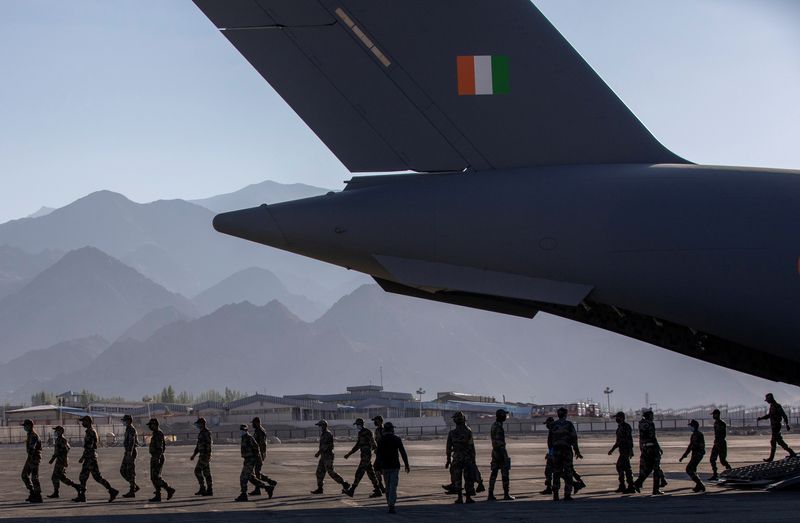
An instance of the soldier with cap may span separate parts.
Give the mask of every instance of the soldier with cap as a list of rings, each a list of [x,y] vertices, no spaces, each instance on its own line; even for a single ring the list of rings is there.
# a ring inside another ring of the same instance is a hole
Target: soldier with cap
[[[475,494],[473,473],[475,457],[475,449],[472,431],[466,424],[466,418],[461,411],[454,413],[452,418],[456,426],[449,432],[446,445],[446,462],[445,467],[450,469],[455,491],[458,497],[454,503],[474,503],[473,497]],[[463,489],[466,496],[466,501],[462,493],[462,476],[463,478]]]
[[[548,436],[548,448],[545,457],[545,489],[540,493],[543,495],[553,495],[552,482],[553,471],[552,462],[552,448],[550,445],[550,437]],[[555,420],[552,416],[546,419],[543,423],[548,430],[548,434],[551,427]]]
[[[120,469],[121,476],[129,483],[130,487],[128,492],[121,497],[125,498],[134,498],[136,492],[141,489],[136,483],[136,464],[138,441],[137,431],[133,425],[133,419],[129,414],[125,414],[122,419],[125,425],[125,434],[123,443],[124,453]]]
[[[653,421],[653,414],[652,410],[644,410],[642,419],[639,422],[640,469],[638,478],[634,483],[634,487],[637,492],[641,490],[644,482],[651,473],[653,473],[653,495],[661,495],[664,493],[659,489],[662,484],[661,477],[660,463],[661,449],[657,439],[655,425]]]
[[[150,460],[150,475],[151,481],[155,489],[154,496],[148,502],[162,502],[162,497],[161,493],[162,487],[167,493],[167,500],[171,499],[175,493],[175,489],[168,485],[166,481],[162,478],[162,474],[165,458],[166,441],[163,433],[160,429],[158,420],[152,417],[148,422],[147,426],[152,432],[149,446]]]
[[[109,502],[113,502],[119,493],[119,491],[113,488],[106,479],[102,477],[99,467],[97,448],[98,448],[98,436],[93,426],[93,419],[87,415],[80,418],[80,422],[85,429],[85,433],[83,447],[83,453],[79,461],[82,467],[79,477],[80,484],[77,497],[72,500],[76,502],[86,502],[86,485],[90,475],[98,483],[107,489],[109,496]]]
[[[255,471],[257,464],[261,462],[261,453],[257,442],[249,432],[247,424],[242,424],[240,427],[241,442],[240,446],[241,456],[243,459],[243,466],[240,475],[240,495],[234,500],[238,502],[245,502],[249,500],[247,489],[248,482],[257,487],[264,488],[270,495],[272,487],[257,477]]]
[[[39,480],[39,467],[42,455],[42,445],[39,436],[35,430],[33,421],[29,419],[25,419],[22,424],[23,429],[26,434],[26,460],[22,470],[21,476],[22,480],[29,492],[29,497],[25,500],[31,503],[42,503],[41,488]]]
[[[770,443],[771,448],[769,457],[762,460],[765,462],[770,462],[774,460],[777,445],[781,445],[779,446],[789,453],[790,459],[797,455],[784,441],[781,434],[781,428],[783,423],[787,431],[791,430],[789,424],[787,415],[781,405],[777,403],[772,393],[766,394],[765,401],[770,405],[768,413],[764,416],[758,418],[758,420],[769,420],[772,433]]]
[[[635,492],[632,475],[631,460],[634,454],[633,449],[632,427],[625,420],[625,415],[622,411],[615,414],[615,420],[618,426],[616,432],[616,438],[615,443],[608,453],[609,456],[613,454],[614,450],[618,450],[619,454],[616,464],[616,468],[618,475],[619,486],[615,492],[628,494]]]
[[[697,467],[701,461],[705,453],[705,442],[703,434],[699,429],[699,423],[693,419],[687,424],[691,427],[692,431],[689,445],[679,461],[682,462],[687,456],[691,454],[691,458],[686,468],[686,473],[695,483],[694,492],[705,492],[705,488],[702,482],[697,475]]]
[[[211,473],[210,464],[212,453],[212,436],[206,425],[206,419],[200,416],[193,425],[199,430],[196,446],[190,460],[192,461],[199,456],[194,472],[199,484],[199,490],[194,494],[200,496],[213,496],[213,481]]]
[[[372,453],[377,447],[372,431],[364,427],[364,420],[361,418],[357,418],[354,423],[358,430],[357,439],[352,449],[344,455],[345,459],[357,452],[360,452],[360,461],[350,488],[345,493],[352,498],[357,487],[366,472],[373,486],[373,491],[370,495],[371,498],[381,497],[382,493],[372,466]]]
[[[66,477],[65,471],[68,466],[68,454],[70,449],[70,445],[64,436],[64,428],[60,425],[53,428],[56,436],[54,443],[54,451],[49,463],[54,465],[53,472],[51,478],[54,489],[53,493],[47,497],[51,499],[58,499],[60,482],[79,490],[79,485]]]
[[[560,479],[564,479],[565,484],[564,493],[564,501],[572,500],[573,482],[574,478],[573,455],[579,459],[583,457],[579,451],[577,433],[572,422],[566,419],[567,409],[562,407],[557,410],[558,419],[553,422],[550,428],[548,436],[548,446],[552,448],[553,484],[553,501],[559,500]]]
[[[372,418],[375,427],[374,432],[374,437],[377,446],[384,433],[384,420],[381,415],[377,415]],[[379,488],[383,494],[386,492],[386,488],[384,487],[382,474],[376,474]],[[373,469],[377,471],[373,464]],[[377,453],[376,455],[376,462],[377,460]]]
[[[326,420],[321,420],[315,424],[320,428],[319,450],[316,452],[315,457],[319,458],[318,465],[316,471],[317,489],[310,492],[313,494],[323,494],[323,483],[326,473],[337,483],[342,486],[342,493],[347,494],[350,488],[350,484],[345,481],[334,469],[334,439],[333,435],[328,429],[328,424]]]
[[[515,498],[509,494],[510,484],[509,472],[511,465],[511,461],[507,451],[503,424],[506,420],[509,413],[503,408],[496,410],[496,420],[493,424],[490,431],[492,447],[491,468],[487,501],[495,501],[494,490],[498,472],[502,473],[502,482],[504,494],[503,500],[514,500]]]
[[[726,424],[721,418],[721,414],[719,409],[712,410],[712,416],[714,420],[714,440],[712,449],[710,455],[710,463],[712,470],[712,476],[709,477],[709,481],[713,481],[718,480],[717,465],[717,458],[719,458],[719,462],[724,466],[726,470],[731,470],[731,467],[727,460],[727,441],[726,443],[727,429]]]
[[[385,432],[382,436],[381,440],[377,443],[375,467],[376,471],[385,476],[386,484],[386,497],[389,510],[389,513],[394,514],[397,495],[397,487],[399,479],[400,463],[398,458],[398,454],[402,457],[405,467],[406,474],[410,472],[408,457],[402,442],[401,438],[394,434],[394,426],[391,422],[385,424]]]
[[[267,433],[261,423],[260,417],[257,416],[252,419],[253,432],[253,436],[259,447],[260,455],[260,459],[256,464],[254,474],[257,478],[268,484],[270,488],[266,489],[269,498],[272,498],[275,486],[278,482],[273,480],[266,475],[262,473],[263,464],[266,459],[267,445]],[[256,486],[253,491],[248,495],[261,495],[261,486]]]

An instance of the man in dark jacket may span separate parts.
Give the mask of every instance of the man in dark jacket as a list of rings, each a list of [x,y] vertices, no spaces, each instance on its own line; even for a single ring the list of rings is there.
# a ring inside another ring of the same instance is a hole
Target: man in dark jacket
[[[410,468],[408,458],[402,442],[401,438],[394,434],[394,427],[392,423],[388,422],[383,426],[384,432],[380,440],[377,445],[375,468],[383,476],[386,489],[386,498],[389,509],[389,513],[396,513],[395,508],[399,478],[400,465],[398,455],[401,457],[404,463],[406,473],[410,473]]]
[[[619,456],[616,465],[618,476],[619,485],[616,491],[618,493],[631,493],[635,492],[632,475],[631,460],[634,454],[633,449],[632,427],[625,420],[625,413],[619,412],[614,416],[618,426],[616,433],[616,441],[608,453],[609,456],[613,454],[614,450],[618,450]]]
[[[687,475],[695,482],[694,492],[705,492],[705,487],[697,475],[697,467],[701,461],[705,453],[705,443],[703,434],[699,429],[699,423],[693,419],[689,422],[689,426],[692,427],[692,432],[689,445],[679,461],[682,462],[685,458],[691,454],[691,458],[686,468]]]

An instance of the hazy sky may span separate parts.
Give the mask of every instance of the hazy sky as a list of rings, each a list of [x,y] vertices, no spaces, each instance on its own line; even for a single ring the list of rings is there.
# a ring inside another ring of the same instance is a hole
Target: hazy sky
[[[348,172],[189,0],[0,0],[0,222],[29,214],[41,205],[60,206],[101,187],[118,191],[138,201],[180,197],[193,198],[228,192],[265,179],[340,188]],[[800,77],[800,3],[787,0],[671,0],[662,2],[535,0],[545,14],[664,145],[698,163],[800,168],[800,104],[798,100]]]

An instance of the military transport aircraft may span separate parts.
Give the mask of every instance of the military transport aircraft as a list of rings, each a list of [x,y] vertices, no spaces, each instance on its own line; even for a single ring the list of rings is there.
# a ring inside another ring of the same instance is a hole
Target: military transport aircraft
[[[800,171],[702,166],[681,158],[660,144],[529,0],[193,0],[351,172],[403,172],[399,174],[352,177],[344,192],[221,214],[213,222],[218,231],[366,273],[389,292],[526,317],[541,311],[606,329],[680,353],[762,377],[800,385]]]

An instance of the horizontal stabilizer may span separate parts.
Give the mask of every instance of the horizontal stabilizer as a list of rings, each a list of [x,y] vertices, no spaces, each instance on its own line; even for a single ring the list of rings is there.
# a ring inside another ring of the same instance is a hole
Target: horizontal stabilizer
[[[685,163],[659,143],[529,0],[274,0],[194,0],[199,7],[345,165],[352,172],[387,171],[458,171],[468,168],[483,170],[543,165],[610,163]]]

